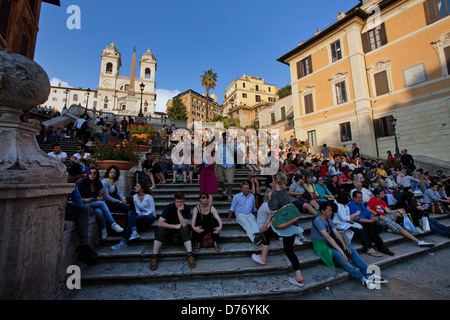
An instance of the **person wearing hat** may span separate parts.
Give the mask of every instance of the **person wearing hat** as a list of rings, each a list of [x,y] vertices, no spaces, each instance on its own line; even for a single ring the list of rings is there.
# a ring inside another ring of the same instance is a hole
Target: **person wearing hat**
[[[82,164],[74,164],[68,168],[68,183],[74,184],[74,191],[68,195],[66,208],[65,211],[65,220],[73,221],[75,223],[78,235],[79,244],[75,251],[78,253],[78,260],[89,265],[97,264],[96,258],[97,254],[89,245],[89,226],[90,208],[84,205],[81,196],[75,182],[81,179],[83,175],[90,172],[90,168],[86,167]]]

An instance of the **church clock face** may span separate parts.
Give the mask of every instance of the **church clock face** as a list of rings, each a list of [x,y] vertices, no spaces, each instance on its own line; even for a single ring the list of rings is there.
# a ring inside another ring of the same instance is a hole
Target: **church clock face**
[[[104,86],[110,86],[111,85],[111,81],[109,80],[104,80],[103,83]]]

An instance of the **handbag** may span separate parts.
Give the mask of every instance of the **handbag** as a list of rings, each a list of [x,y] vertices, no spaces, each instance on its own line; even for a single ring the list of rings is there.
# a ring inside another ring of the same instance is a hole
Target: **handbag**
[[[306,203],[309,203],[312,199],[312,197],[310,193],[305,189],[305,192],[300,196],[300,200]]]
[[[294,204],[290,203],[288,204],[283,197],[282,193],[278,193],[283,201],[284,201],[285,205],[280,209],[276,211],[272,212],[273,218],[272,222],[272,226],[276,229],[284,229],[294,224],[298,220],[300,219],[300,212]]]
[[[426,231],[431,231],[430,224],[428,218],[424,216],[423,218],[422,216],[422,227],[423,231],[428,232]]]
[[[408,231],[413,233],[417,233],[418,232],[416,228],[412,222],[408,215],[404,214],[406,215],[403,215],[403,227]]]

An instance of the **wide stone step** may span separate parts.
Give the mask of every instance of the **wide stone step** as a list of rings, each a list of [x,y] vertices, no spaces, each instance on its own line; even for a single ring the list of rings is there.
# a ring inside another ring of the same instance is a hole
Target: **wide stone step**
[[[116,299],[125,300],[130,299],[167,300],[192,299],[268,299],[282,296],[297,295],[329,286],[335,283],[352,278],[349,274],[339,267],[334,270],[325,266],[315,254],[312,249],[302,250],[298,255],[302,265],[302,273],[306,284],[304,288],[295,287],[288,282],[288,278],[294,275],[289,261],[283,252],[270,251],[267,264],[263,266],[255,263],[250,256],[225,256],[221,258],[196,255],[197,268],[188,269],[186,258],[180,258],[160,257],[158,270],[154,271],[149,270],[149,258],[143,261],[103,263],[99,265],[82,268],[82,289],[67,292],[67,299],[99,300],[108,299]],[[361,254],[367,265],[375,264],[381,268],[381,276],[383,267],[427,252],[434,251],[450,244],[450,239],[434,234],[428,234],[420,238],[435,243],[435,248],[422,248],[408,241],[398,241],[390,243],[389,248],[396,253],[392,256],[384,255],[381,259]]]
[[[99,258],[104,259],[140,259],[150,257],[152,253],[154,234],[154,230],[143,233],[140,233],[141,238],[132,241],[128,248],[116,250],[111,250],[110,246],[119,242],[121,237],[110,237],[101,244],[103,244],[98,250]],[[231,229],[221,230],[220,238],[222,250],[217,252],[212,248],[203,248],[195,255],[202,256],[215,256],[219,258],[228,255],[238,256],[241,255],[246,255],[255,250],[260,250],[260,248],[251,242],[241,227],[238,225],[236,229]],[[185,250],[181,243],[176,244],[164,244],[165,249],[160,252],[161,256],[172,257],[185,257]],[[295,251],[302,251],[312,248],[310,237],[311,222],[306,221],[299,224],[305,231],[306,242],[300,245],[295,246]],[[384,232],[380,235],[386,244],[405,240],[403,236],[388,232]],[[271,251],[282,251],[282,242],[275,238],[271,243]],[[359,240],[354,240],[351,245],[358,250],[362,250]],[[450,218],[439,221],[446,225],[450,225]],[[417,237],[429,235],[430,233],[423,235],[418,235]]]

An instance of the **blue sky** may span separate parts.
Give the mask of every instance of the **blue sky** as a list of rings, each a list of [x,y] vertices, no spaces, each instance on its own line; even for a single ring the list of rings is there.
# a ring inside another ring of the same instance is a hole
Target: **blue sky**
[[[156,74],[157,111],[164,111],[167,100],[180,92],[191,89],[204,94],[200,81],[200,75],[209,68],[218,74],[218,81],[215,90],[209,92],[217,94],[219,103],[223,103],[223,95],[227,86],[233,81],[244,74],[264,78],[265,82],[282,87],[290,83],[289,67],[275,60],[296,47],[299,41],[313,37],[317,29],[324,29],[335,22],[340,11],[347,11],[358,4],[360,0],[284,0],[280,1],[270,0],[189,0],[129,0],[125,1],[113,0],[61,0],[61,8],[46,3],[42,4],[37,42],[34,60],[46,70],[50,79],[67,84],[72,87],[94,88],[98,86],[102,50],[114,40],[122,56],[120,75],[129,76],[131,68],[131,55],[136,44],[137,60],[150,47],[158,62]],[[67,20],[73,14],[65,12],[71,4],[80,7],[81,29],[67,29]]]

